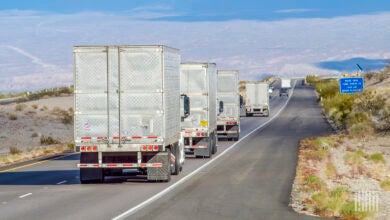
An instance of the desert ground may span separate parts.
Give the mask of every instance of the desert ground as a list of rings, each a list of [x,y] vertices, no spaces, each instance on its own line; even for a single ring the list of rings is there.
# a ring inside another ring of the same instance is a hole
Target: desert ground
[[[64,97],[55,97],[19,103],[13,103],[5,105],[0,105],[0,154],[4,154],[9,153],[11,148],[23,151],[30,150],[33,148],[44,146],[46,145],[61,144],[65,145],[71,142],[73,138],[73,121],[72,117],[73,111],[73,96],[66,96]],[[51,137],[51,142],[46,140]]]

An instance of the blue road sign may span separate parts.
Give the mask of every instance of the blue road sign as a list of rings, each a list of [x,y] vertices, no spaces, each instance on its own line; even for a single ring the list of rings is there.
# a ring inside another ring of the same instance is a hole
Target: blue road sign
[[[356,78],[340,78],[340,93],[344,93],[348,94],[359,93],[363,91],[364,86],[364,82],[363,78],[359,77],[354,77]]]

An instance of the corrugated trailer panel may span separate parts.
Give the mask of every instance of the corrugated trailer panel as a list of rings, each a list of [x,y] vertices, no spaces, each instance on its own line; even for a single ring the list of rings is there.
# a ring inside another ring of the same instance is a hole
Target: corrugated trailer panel
[[[193,119],[189,122],[184,122],[183,125],[186,129],[187,128],[205,127],[201,125],[207,125],[208,132],[212,132],[216,127],[216,65],[212,63],[182,63],[181,66],[181,94],[187,94],[190,98],[191,118]]]
[[[180,55],[178,50],[163,46],[103,46],[99,47],[75,47],[75,110],[76,114],[75,121],[75,139],[79,140],[82,136],[106,136],[111,140],[115,136],[157,136],[163,138],[167,145],[178,140],[180,135],[180,113],[178,108],[180,97],[179,79],[180,69]]]
[[[239,113],[240,115],[239,108],[239,101],[238,78],[238,71],[236,70],[218,70],[217,73],[217,96],[219,101],[223,101],[224,105],[224,110],[219,116],[219,117],[223,117],[230,116],[234,117],[239,120]]]

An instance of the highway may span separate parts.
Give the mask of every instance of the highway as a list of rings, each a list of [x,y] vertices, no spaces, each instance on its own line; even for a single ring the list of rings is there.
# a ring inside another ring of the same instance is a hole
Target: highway
[[[199,159],[187,158],[182,172],[168,183],[147,183],[143,177],[136,176],[120,177],[108,177],[103,184],[79,184],[77,165],[79,154],[66,155],[56,159],[40,161],[11,169],[0,171],[0,219],[195,219],[319,219],[297,214],[288,206],[292,182],[295,175],[299,139],[307,137],[331,133],[331,129],[326,123],[316,102],[313,90],[307,87],[302,87],[298,82],[292,97],[272,97],[270,117],[242,117],[241,122],[241,138],[239,142],[219,141],[217,154],[210,159]]]

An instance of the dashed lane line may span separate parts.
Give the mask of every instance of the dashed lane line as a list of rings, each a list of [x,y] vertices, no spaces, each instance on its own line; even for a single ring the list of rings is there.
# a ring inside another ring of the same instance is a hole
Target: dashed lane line
[[[29,193],[19,196],[19,198],[24,198],[28,196],[32,195],[32,193]]]

